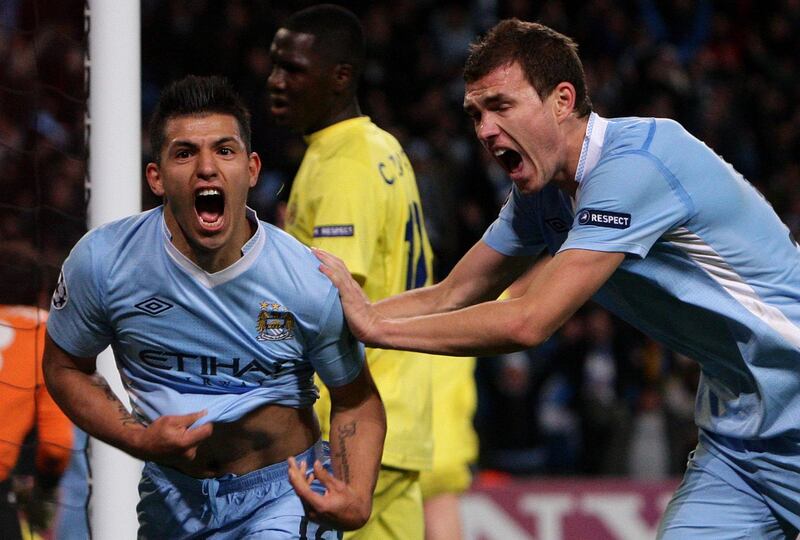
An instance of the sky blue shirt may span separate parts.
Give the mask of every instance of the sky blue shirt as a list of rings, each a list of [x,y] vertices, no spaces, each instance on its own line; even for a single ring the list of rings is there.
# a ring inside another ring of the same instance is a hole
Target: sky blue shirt
[[[53,299],[48,331],[53,340],[70,355],[92,357],[111,345],[135,414],[147,423],[162,415],[186,414],[204,409],[209,413],[197,423],[233,421],[265,403],[307,408],[319,395],[312,378],[315,369],[327,385],[337,387],[353,381],[363,366],[363,347],[352,337],[345,323],[337,290],[318,269],[320,263],[307,248],[277,228],[257,220],[255,213],[248,209],[248,218],[257,225],[256,232],[243,248],[241,258],[223,270],[210,275],[181,254],[173,244],[163,217],[162,207],[95,228],[77,243],[65,262]]]
[[[531,255],[547,249],[551,254],[570,249],[626,253],[626,259],[593,299],[652,337],[700,362],[702,370],[695,415],[698,426],[720,434],[741,438],[764,438],[782,435],[800,438],[800,249],[788,230],[762,195],[718,155],[672,120],[645,118],[607,119],[591,114],[576,176],[579,187],[574,200],[550,184],[536,194],[522,195],[515,187],[496,221],[485,231],[484,242],[505,255]]]

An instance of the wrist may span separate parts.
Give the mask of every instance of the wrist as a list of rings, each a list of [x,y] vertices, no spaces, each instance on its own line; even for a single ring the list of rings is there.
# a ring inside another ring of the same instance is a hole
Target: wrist
[[[391,344],[393,340],[391,335],[392,331],[398,323],[400,319],[393,319],[382,317],[378,317],[372,326],[371,339],[371,347],[380,348],[391,348]]]
[[[125,452],[134,457],[141,460],[147,460],[146,443],[146,427],[139,425],[135,426],[129,426],[126,430],[125,436],[122,442],[118,447]]]

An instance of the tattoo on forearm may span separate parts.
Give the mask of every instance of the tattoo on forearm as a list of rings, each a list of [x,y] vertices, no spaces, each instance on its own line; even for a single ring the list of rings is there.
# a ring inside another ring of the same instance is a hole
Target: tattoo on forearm
[[[108,383],[100,374],[94,374],[91,379],[92,381],[92,385],[100,389],[104,392],[106,399],[113,402],[116,404],[120,417],[120,421],[125,425],[141,425],[141,422],[134,418],[128,411],[124,405],[113,392]]]
[[[350,471],[348,459],[347,444],[347,439],[352,438],[356,433],[356,422],[354,421],[338,427],[337,431],[338,439],[338,451],[336,455],[338,457],[341,466],[342,478],[348,484],[350,480]]]

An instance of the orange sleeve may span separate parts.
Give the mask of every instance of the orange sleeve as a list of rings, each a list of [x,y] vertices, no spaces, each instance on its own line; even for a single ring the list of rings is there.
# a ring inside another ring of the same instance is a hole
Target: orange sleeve
[[[28,308],[21,314],[18,308],[0,305],[0,480],[5,480],[16,464],[24,439],[34,424],[34,404],[36,380],[41,369],[41,356],[37,361],[35,345],[35,332],[38,320],[34,309]]]

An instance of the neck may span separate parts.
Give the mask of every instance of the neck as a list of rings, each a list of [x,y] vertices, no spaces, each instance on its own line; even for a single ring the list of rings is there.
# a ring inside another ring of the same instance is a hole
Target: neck
[[[565,122],[565,138],[566,142],[565,155],[565,164],[560,173],[555,176],[554,180],[560,189],[572,197],[575,196],[578,186],[576,179],[576,175],[584,140],[587,133],[589,116],[579,118],[574,116]]]
[[[225,269],[242,257],[242,248],[256,231],[256,225],[244,216],[241,222],[236,224],[229,238],[224,240],[220,239],[221,246],[207,245],[191,241],[188,235],[183,230],[167,206],[165,206],[164,217],[167,227],[171,235],[172,244],[185,256],[200,268],[209,273],[215,273]]]
[[[307,130],[305,136],[345,120],[361,116],[360,107],[357,100],[354,98],[346,104],[333,110],[326,118],[313,127]]]

